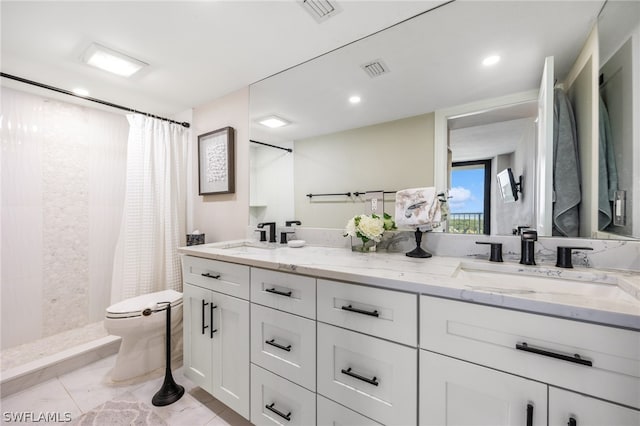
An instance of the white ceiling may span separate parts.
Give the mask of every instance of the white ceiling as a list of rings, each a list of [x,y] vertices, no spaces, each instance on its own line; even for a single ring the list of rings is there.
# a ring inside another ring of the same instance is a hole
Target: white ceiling
[[[90,96],[158,115],[168,116],[206,103],[271,75],[387,27],[440,4],[445,1],[337,1],[341,11],[325,22],[317,23],[296,0],[260,1],[4,1],[0,2],[1,26],[1,68],[2,72],[68,90],[79,87],[89,90]],[[128,80],[84,65],[78,57],[91,42],[96,42],[146,62],[151,65]],[[2,85],[21,88],[25,85],[2,78]]]
[[[509,0],[505,1],[455,1],[329,54],[253,85],[251,89],[251,138],[270,143],[300,139],[417,115],[477,101],[535,89],[539,87],[545,56],[555,56],[555,76],[562,82],[578,55],[596,21],[604,0],[568,1]],[[390,67],[390,73],[374,78],[367,76],[359,66],[379,57]],[[274,130],[267,130],[256,123],[259,118],[271,114],[281,115],[293,124]],[[490,69],[481,65],[482,59],[489,54],[499,54],[502,60]],[[362,102],[354,107],[346,100],[353,94],[361,95]],[[511,119],[525,115],[504,118]]]

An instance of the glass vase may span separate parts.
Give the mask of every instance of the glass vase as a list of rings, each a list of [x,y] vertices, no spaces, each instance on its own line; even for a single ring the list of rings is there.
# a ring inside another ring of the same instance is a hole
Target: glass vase
[[[372,252],[377,252],[377,243],[373,240],[364,241],[358,238],[351,237],[351,245],[352,251],[357,252],[367,253]]]

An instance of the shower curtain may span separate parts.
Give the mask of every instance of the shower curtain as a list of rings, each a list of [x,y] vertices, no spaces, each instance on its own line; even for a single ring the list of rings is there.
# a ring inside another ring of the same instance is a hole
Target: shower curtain
[[[112,303],[134,296],[167,289],[182,291],[181,268],[177,247],[185,245],[186,217],[187,158],[190,138],[189,130],[177,124],[137,114],[127,115],[130,126],[127,154],[127,170],[125,202],[120,233],[116,250],[111,297]]]
[[[0,190],[2,202],[0,227],[1,253],[0,294],[0,338],[4,349],[89,325],[104,319],[104,310],[110,303],[114,249],[116,245],[124,200],[128,123],[123,114],[105,111],[15,89],[2,87],[0,91]]]

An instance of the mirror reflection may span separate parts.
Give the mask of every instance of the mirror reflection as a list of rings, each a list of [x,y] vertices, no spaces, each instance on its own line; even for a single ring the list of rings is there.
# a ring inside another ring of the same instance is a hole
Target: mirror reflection
[[[385,211],[393,212],[394,191],[405,188],[431,186],[452,188],[451,206],[468,204],[464,210],[488,216],[478,232],[509,235],[516,226],[538,227],[540,197],[552,196],[551,180],[542,188],[539,181],[540,158],[537,97],[546,56],[553,57],[554,82],[565,82],[585,44],[603,2],[453,2],[250,86],[251,140],[288,148],[293,152],[251,143],[251,225],[267,220],[283,224],[286,220],[299,219],[304,226],[342,228],[349,218],[370,209],[371,193],[383,192]],[[491,159],[481,203],[471,189],[455,184],[454,164]],[[516,176],[523,175],[523,194],[515,203],[504,203],[500,198],[496,174],[510,166]],[[477,110],[447,115],[445,122],[446,141],[443,149],[439,145],[439,111],[477,104]],[[288,124],[270,130],[258,122],[275,115]],[[484,57],[499,55],[501,60],[490,66],[482,65]],[[627,30],[627,37],[638,32],[637,22]],[[587,166],[587,173],[592,173],[593,162]],[[359,103],[348,102],[357,95]],[[469,189],[470,195],[455,188]],[[582,236],[596,235],[590,230]],[[627,230],[616,235],[631,235]],[[483,205],[482,211],[470,211]]]
[[[599,37],[599,61],[600,65],[599,84],[599,207],[598,236],[605,238],[613,238],[621,236],[640,236],[640,209],[634,207],[634,200],[640,200],[640,130],[638,120],[640,109],[640,70],[640,2],[630,2],[608,1],[600,14],[598,23]]]

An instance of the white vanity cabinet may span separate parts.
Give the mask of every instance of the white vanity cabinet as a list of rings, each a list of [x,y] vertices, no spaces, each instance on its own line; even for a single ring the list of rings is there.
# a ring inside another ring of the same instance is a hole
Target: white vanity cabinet
[[[543,426],[547,425],[547,386],[541,383],[427,351],[420,350],[420,404],[419,411],[420,425],[427,426],[480,425]]]
[[[640,425],[640,332],[631,330],[433,296],[398,289],[377,287],[184,255],[184,375],[256,425],[498,425],[529,426]]]
[[[316,324],[315,318],[316,292],[316,278],[257,268],[251,268],[251,422],[257,425],[269,425],[280,424],[305,426],[315,424],[316,420]]]
[[[318,286],[317,393],[380,423],[391,425],[408,425],[417,423],[417,318],[417,295],[390,290],[380,289],[334,281],[318,279]]]
[[[249,278],[249,267],[210,260],[183,256],[183,276],[185,280],[183,287],[184,371],[185,376],[241,415],[249,420],[249,302],[240,298],[221,293],[218,289],[248,296]]]
[[[532,404],[534,412],[532,422],[527,423],[525,417],[510,420],[503,424],[522,425],[539,424],[540,416],[536,413],[543,412],[545,420],[547,402],[549,407],[549,425],[567,425],[571,416],[580,417],[583,424],[598,424],[600,417],[590,415],[595,406],[601,406],[610,417],[600,424],[621,425],[638,423],[640,403],[640,333],[633,331],[481,305],[421,295],[420,344],[421,348],[420,409],[420,422],[425,425],[443,423],[444,418],[450,419],[469,410],[469,401],[473,401],[473,410],[484,407],[488,418],[465,424],[500,424],[510,405],[515,404],[514,413],[522,413],[523,405]],[[462,417],[451,424],[467,421]],[[444,398],[437,402],[434,398]],[[543,391],[541,396],[536,389]]]

